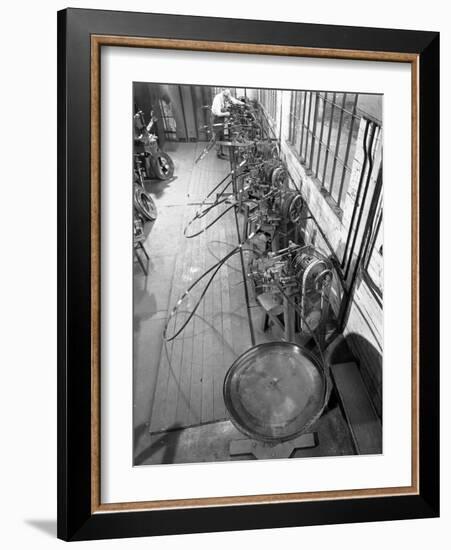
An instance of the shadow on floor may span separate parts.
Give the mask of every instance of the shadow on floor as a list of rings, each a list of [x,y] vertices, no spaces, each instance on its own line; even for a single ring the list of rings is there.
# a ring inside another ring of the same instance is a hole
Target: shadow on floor
[[[154,195],[155,198],[160,199],[164,194],[166,190],[173,182],[177,180],[177,176],[173,176],[172,178],[165,180],[146,180],[145,185],[145,189],[149,192]]]
[[[135,283],[134,287],[133,304],[134,302],[133,320],[133,326],[135,334],[139,333],[142,323],[151,318],[157,313],[157,303],[155,295],[148,292],[147,288],[141,288]]]
[[[52,537],[52,538],[56,538],[57,534],[57,519],[26,519],[25,523],[35,528],[43,533]]]
[[[134,465],[138,466],[143,464],[151,458],[153,454],[160,452],[164,449],[162,458],[160,463],[165,464],[173,463],[177,451],[178,439],[181,433],[181,424],[175,423],[166,431],[169,432],[156,437],[154,435],[151,439],[151,443],[134,458]],[[148,425],[144,424],[135,428],[135,442],[139,441],[139,438],[144,436],[145,433],[148,429]]]
[[[357,360],[364,382],[371,397],[372,402],[378,415],[382,419],[382,390],[383,368],[383,358],[381,353],[373,344],[360,334],[354,333],[350,333],[346,335],[345,340],[348,347],[352,352]],[[365,364],[365,369],[361,368]]]

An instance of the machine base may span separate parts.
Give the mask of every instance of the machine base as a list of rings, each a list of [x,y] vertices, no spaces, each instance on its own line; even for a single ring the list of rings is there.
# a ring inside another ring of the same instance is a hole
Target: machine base
[[[230,444],[230,456],[236,456],[246,454],[252,454],[255,458],[259,459],[290,458],[294,451],[298,449],[315,447],[317,444],[315,433],[304,434],[292,440],[281,443],[267,443],[250,439],[241,439],[233,440]]]

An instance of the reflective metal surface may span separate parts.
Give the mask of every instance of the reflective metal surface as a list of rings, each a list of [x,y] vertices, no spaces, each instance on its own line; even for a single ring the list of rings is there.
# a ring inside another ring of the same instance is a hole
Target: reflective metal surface
[[[325,405],[326,397],[326,378],[318,360],[312,353],[293,343],[281,341],[261,344],[250,348],[235,361],[226,375],[224,383],[224,397],[226,406],[236,427],[245,434],[255,439],[266,441],[285,441],[293,438],[307,430],[320,415]]]

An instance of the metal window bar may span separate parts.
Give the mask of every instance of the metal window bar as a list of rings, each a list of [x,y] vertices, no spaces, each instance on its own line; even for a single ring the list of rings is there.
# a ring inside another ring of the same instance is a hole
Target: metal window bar
[[[295,102],[294,109],[293,131],[293,135],[292,144],[295,146],[299,135],[300,123],[299,117],[301,110],[301,92],[294,92],[293,94]]]
[[[299,125],[300,138],[299,141],[299,156],[302,162],[302,153],[304,145],[304,130],[305,118],[307,110],[307,106],[308,92],[303,91],[305,92],[301,92],[302,98],[302,114]]]
[[[300,135],[299,153],[301,160],[302,158],[302,153],[304,134],[304,123],[306,108],[306,104],[307,92],[303,91],[305,92],[301,92],[302,103],[303,107],[302,110],[302,114],[300,128]]]
[[[303,156],[304,162],[308,170],[309,147],[310,128],[310,124],[312,108],[312,104],[313,94],[312,92],[308,92],[309,98],[309,104],[307,117],[304,122],[305,126],[305,146]]]
[[[357,239],[362,218],[370,181],[371,175],[373,168],[373,147],[376,130],[376,123],[366,120],[365,135],[364,134],[363,144],[365,155],[364,163],[360,177],[360,181],[357,192],[356,201],[354,208],[348,233],[348,239],[345,248],[345,252],[348,257],[345,275],[345,279],[347,279],[351,268],[353,254]],[[365,179],[365,182],[362,197],[360,199],[361,188]],[[356,226],[354,230],[354,224],[355,216],[357,216]],[[351,231],[353,231],[352,240],[351,237]],[[347,248],[350,243],[350,249]],[[345,262],[346,255],[343,259]]]
[[[306,127],[306,129],[305,152],[303,157],[305,162],[307,161],[308,155],[309,134],[310,128],[309,128],[311,117],[312,105],[312,101],[313,93],[309,91],[309,107]]]
[[[378,178],[379,191],[378,202],[379,203],[376,209],[377,213],[375,215],[375,223],[373,224],[373,229],[368,236],[366,247],[363,254],[363,276],[370,290],[382,307],[382,301],[383,290],[374,280],[369,269],[379,232],[381,230],[383,214],[382,203],[382,198],[380,194],[381,171],[379,171]],[[381,253],[383,252],[379,251],[377,252]]]
[[[326,116],[326,102],[324,96],[323,98],[319,92],[318,97],[323,100],[323,112],[322,117],[320,134],[319,139],[319,144],[318,142],[319,147],[316,166],[315,175],[317,177],[318,177],[319,167],[321,155],[323,148],[323,138],[324,124]]]
[[[348,168],[348,162],[351,145],[352,141],[352,137],[354,128],[354,123],[356,119],[356,111],[358,99],[358,94],[355,94],[352,111],[350,114],[351,118],[351,121],[346,147],[342,173],[337,201],[338,205],[340,205],[342,197],[344,182],[345,182],[346,172],[348,169],[350,172],[350,168]]]
[[[294,128],[295,114],[294,110],[295,104],[295,92],[291,92],[290,101],[290,108],[289,123],[289,127],[288,138],[290,143],[293,143]]]
[[[291,144],[294,144],[296,140],[296,132],[297,110],[297,98],[298,92],[292,92],[291,95],[290,113],[289,136],[289,140]]]
[[[351,170],[351,166],[347,165],[345,166],[344,162],[339,156],[338,156],[336,160],[338,164],[339,164],[343,167],[344,166],[349,171]],[[328,148],[327,145],[325,142],[321,142],[321,144],[333,157],[334,153],[334,149],[333,149],[329,146]],[[321,178],[319,177],[317,178],[321,180]]]
[[[330,182],[329,192],[331,196],[333,195],[334,181],[335,172],[336,168],[337,160],[339,152],[339,148],[341,137],[343,119],[344,109],[346,98],[346,93],[343,94],[341,109],[340,107],[340,115],[335,148],[334,158],[331,177]]]
[[[308,109],[307,104],[309,100],[309,96],[308,92],[303,92],[303,115],[301,120],[301,124],[300,128],[301,132],[300,146],[299,155],[301,159],[302,163],[304,161],[304,157],[303,153],[305,146],[305,120],[307,115],[308,117]]]
[[[332,157],[334,154],[334,149],[333,149],[329,146],[328,148],[327,144],[323,141],[322,141],[318,140],[323,148],[329,153],[330,153]],[[337,157],[336,161],[340,166],[344,167],[349,171],[351,171],[351,167],[347,165],[345,167],[344,163],[345,162],[339,158],[341,157]],[[322,182],[321,175],[317,176],[320,181]],[[323,165],[324,167],[324,162]]]
[[[378,215],[374,232],[371,239],[370,244],[365,261],[364,265],[365,269],[368,269],[375,246],[377,239],[382,223],[382,219],[383,215],[382,212],[382,208],[380,208]]]
[[[300,135],[298,150],[300,159],[321,183],[321,187],[331,196],[336,204],[340,207],[347,175],[351,170],[349,159],[352,143],[355,123],[360,117],[357,113],[358,94],[354,94],[351,111],[345,105],[351,94],[343,93],[341,103],[337,99],[337,93],[300,91],[293,92],[291,98],[289,135],[291,143],[295,145]],[[340,149],[344,135],[346,142],[344,159],[340,158]],[[344,114],[350,115],[350,124],[347,130],[344,124]],[[338,111],[339,115],[338,128],[334,127],[333,120]],[[322,112],[320,126],[318,124],[322,102]],[[332,135],[335,129],[337,129],[336,137]],[[332,172],[330,176],[327,175],[328,169]],[[331,112],[327,113],[328,104]],[[329,126],[325,131],[325,125]]]
[[[326,97],[324,98],[326,102],[332,105],[333,104],[335,104],[335,106],[341,108],[336,101],[336,97],[335,99],[336,94],[336,92],[334,95],[334,99],[332,100],[331,100],[327,98],[327,94],[326,92]],[[345,108],[343,108],[343,110],[346,114],[353,115],[353,112]],[[360,94],[356,94],[357,96]]]
[[[330,143],[332,127],[332,123],[335,105],[336,93],[334,93],[333,96],[333,100],[331,110],[330,121],[329,125],[327,143],[326,148],[325,159],[323,169],[323,174],[321,180],[322,185],[324,186],[324,183],[326,171],[328,160],[330,149]]]
[[[315,106],[313,119],[313,123],[311,135],[311,148],[309,165],[309,169],[312,170],[314,154],[315,147],[315,143],[317,145],[316,129],[318,112],[318,93],[315,93]]]
[[[301,156],[305,164],[307,161],[308,142],[309,136],[309,123],[311,112],[312,92],[306,92],[308,99],[308,107],[306,107],[306,115],[303,121],[304,139],[303,144],[303,148],[301,152]]]

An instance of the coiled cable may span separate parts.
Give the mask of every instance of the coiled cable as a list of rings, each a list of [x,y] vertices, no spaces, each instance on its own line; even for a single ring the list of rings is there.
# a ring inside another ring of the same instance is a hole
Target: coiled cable
[[[177,337],[185,328],[191,320],[198,308],[208,289],[212,283],[214,278],[224,264],[227,263],[232,256],[243,251],[250,251],[258,255],[258,252],[252,248],[246,248],[244,245],[256,235],[258,229],[256,229],[247,239],[238,245],[230,252],[208,269],[187,288],[176,303],[171,312],[165,325],[163,333],[163,339],[168,342]],[[167,333],[170,323],[177,312],[181,305],[189,295],[193,288],[195,288],[208,274],[211,274],[202,292],[190,314],[179,329],[172,335],[168,337]]]

